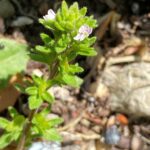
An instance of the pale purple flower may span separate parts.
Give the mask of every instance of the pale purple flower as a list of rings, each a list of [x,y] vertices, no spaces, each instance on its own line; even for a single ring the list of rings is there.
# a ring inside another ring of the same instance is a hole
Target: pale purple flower
[[[85,39],[87,37],[92,33],[92,28],[91,28],[87,25],[82,25],[79,29],[78,33],[74,38],[74,40],[81,41]]]
[[[56,16],[55,12],[51,9],[49,9],[47,14],[44,16],[42,17],[46,20],[54,20]]]

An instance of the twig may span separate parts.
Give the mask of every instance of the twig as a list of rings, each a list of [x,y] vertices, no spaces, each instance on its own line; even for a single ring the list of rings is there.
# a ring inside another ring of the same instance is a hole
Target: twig
[[[80,116],[66,125],[66,126],[59,128],[58,131],[61,132],[72,128],[78,124],[84,115],[85,114],[85,110],[84,112],[82,112]]]
[[[91,134],[87,134],[77,133],[74,135],[81,139],[86,140],[93,140],[100,139],[102,137],[100,135],[95,133]]]
[[[107,62],[106,65],[107,67],[115,64],[125,63],[129,63],[133,62],[140,61],[150,62],[150,56],[141,57],[133,55],[129,56],[117,57],[110,57]]]

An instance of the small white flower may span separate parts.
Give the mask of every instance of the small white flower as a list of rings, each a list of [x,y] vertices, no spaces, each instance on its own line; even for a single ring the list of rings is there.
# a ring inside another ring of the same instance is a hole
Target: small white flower
[[[56,16],[55,12],[51,9],[49,9],[47,14],[44,16],[42,17],[46,20],[54,20]]]
[[[82,25],[79,29],[78,33],[74,38],[74,40],[81,41],[85,39],[87,37],[92,33],[92,28],[91,28],[87,25]]]

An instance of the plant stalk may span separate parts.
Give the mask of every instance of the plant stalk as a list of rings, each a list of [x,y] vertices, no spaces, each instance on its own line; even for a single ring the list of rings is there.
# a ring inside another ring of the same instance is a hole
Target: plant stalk
[[[28,121],[25,125],[23,129],[22,135],[19,142],[17,147],[16,150],[24,150],[26,140],[28,135],[31,128],[32,121],[34,114],[38,111],[36,109],[34,110],[32,110],[29,115],[28,120]]]

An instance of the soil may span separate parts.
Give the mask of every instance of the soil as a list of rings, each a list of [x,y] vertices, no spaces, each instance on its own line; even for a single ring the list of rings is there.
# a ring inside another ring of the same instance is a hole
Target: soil
[[[97,37],[97,41],[94,46],[97,51],[98,55],[93,58],[78,57],[76,61],[85,69],[84,73],[78,75],[84,79],[84,83],[79,90],[68,87],[61,88],[57,87],[54,88],[54,93],[56,96],[56,100],[52,108],[52,111],[50,115],[63,116],[64,122],[58,129],[64,138],[62,145],[63,150],[150,150],[150,114],[141,116],[136,116],[129,112],[128,113],[128,108],[123,111],[119,109],[112,109],[111,102],[112,90],[110,88],[110,83],[105,85],[104,73],[111,67],[123,68],[134,63],[146,62],[150,63],[150,54],[149,56],[150,48],[150,0],[121,0],[85,0],[87,1],[78,0],[80,7],[85,6],[88,8],[88,15],[93,15],[98,21],[98,25],[93,34]],[[61,0],[12,0],[8,0],[10,4],[6,6],[6,10],[13,9],[8,14],[0,17],[0,34],[6,38],[10,37],[16,40],[27,42],[32,48],[37,44],[43,44],[38,33],[45,32],[51,35],[51,32],[41,26],[38,22],[38,18],[43,16],[49,8],[53,8],[55,10],[60,7]],[[22,113],[27,114],[27,110],[25,106],[27,101],[27,95],[19,95],[15,107]],[[45,72],[45,66],[35,62],[29,62],[29,64],[25,74],[29,78],[31,70],[38,69]],[[19,25],[14,25],[14,23],[21,15],[29,19],[26,23]],[[116,83],[121,85],[121,89],[117,86],[116,90],[123,89],[128,89],[128,85],[122,84],[122,80]],[[7,112],[5,109],[0,115],[7,116]],[[72,4],[74,0],[67,0],[68,4]],[[126,78],[125,82],[127,82],[131,79]],[[0,5],[0,9],[4,6]],[[134,110],[136,106],[133,105]],[[122,96],[124,96],[121,91]]]

